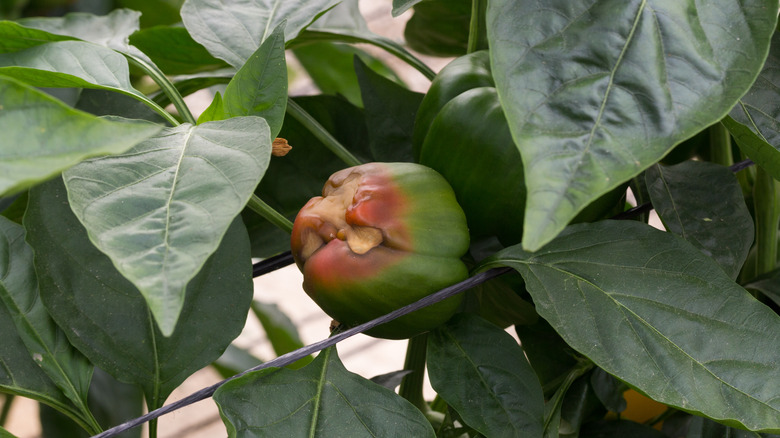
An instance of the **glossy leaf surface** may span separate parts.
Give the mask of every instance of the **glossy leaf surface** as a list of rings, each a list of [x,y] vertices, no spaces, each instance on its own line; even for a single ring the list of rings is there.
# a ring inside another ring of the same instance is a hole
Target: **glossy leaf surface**
[[[16,334],[21,338],[35,363],[68,398],[85,413],[88,392],[93,368],[83,355],[73,348],[49,315],[40,299],[37,280],[33,262],[33,252],[24,240],[25,232],[22,226],[0,216],[0,300],[14,321]]]
[[[743,198],[742,191],[733,173],[726,167],[711,163],[694,161],[686,161],[674,166],[655,165],[646,171],[646,180],[652,203],[668,231],[678,235],[697,247],[706,255],[713,258],[732,279],[736,279],[746,259],[754,238],[753,220]]]
[[[285,41],[291,40],[320,15],[336,4],[335,0],[188,0],[184,4],[181,11],[183,23],[195,40],[204,46],[214,56],[224,60],[234,67],[241,67],[257,49],[263,41],[271,35],[274,29],[286,20]]]
[[[188,285],[180,322],[171,336],[165,337],[156,326],[145,301],[136,288],[115,269],[108,257],[93,246],[84,229],[67,204],[67,193],[61,181],[54,180],[32,189],[25,221],[29,241],[36,254],[35,262],[43,301],[55,321],[65,332],[70,342],[92,362],[122,382],[137,384],[143,388],[149,408],[159,407],[168,395],[190,375],[218,358],[244,326],[252,295],[251,268],[246,234],[240,220],[236,220],[226,233],[219,248],[208,260],[201,271]]]
[[[72,209],[87,229],[93,243],[111,258],[117,269],[141,291],[163,333],[168,336],[173,332],[183,304],[186,286],[215,250],[234,217],[241,211],[266,170],[270,157],[270,139],[268,126],[263,119],[255,117],[241,117],[194,126],[187,124],[168,129],[120,156],[85,161],[63,175]]]
[[[16,80],[0,75],[0,100],[2,104],[0,111],[0,130],[3,134],[3,140],[0,144],[0,194],[9,194],[21,191],[53,176],[87,158],[101,155],[121,153],[158,132],[162,127],[145,123],[109,121],[73,109],[43,93]]]
[[[53,34],[81,39],[120,51],[128,51],[128,37],[139,29],[139,22],[140,12],[127,9],[117,9],[104,16],[99,16],[87,13],[71,13],[61,17],[38,17],[22,19],[18,21],[23,26],[48,32]]]
[[[335,348],[330,348],[321,352],[313,362],[300,370],[267,370],[251,373],[227,383],[218,389],[214,396],[230,438],[242,438],[268,436],[291,436],[344,437],[349,436],[414,437],[434,437],[433,429],[420,411],[407,401],[391,391],[346,370],[336,354]]]
[[[705,4],[692,0],[560,0],[537,2],[489,1],[487,23],[494,79],[515,141],[523,157],[529,194],[525,218],[523,248],[534,251],[556,236],[583,207],[656,162],[680,142],[722,118],[752,85],[762,66],[777,19],[777,3],[771,0],[716,0]]]
[[[540,314],[550,323],[569,345],[610,373],[658,401],[732,425],[740,425],[753,430],[780,431],[780,370],[776,365],[780,348],[780,317],[732,281],[715,262],[686,241],[638,222],[602,221],[597,223],[574,225],[535,255],[514,246],[500,252],[484,268],[505,265],[516,268],[524,278]]]
[[[428,339],[428,370],[432,386],[443,399],[457,411],[466,424],[486,436],[516,437],[541,436],[543,427],[544,401],[539,381],[516,341],[500,328],[476,316],[468,314],[458,314],[445,325],[431,332]]]

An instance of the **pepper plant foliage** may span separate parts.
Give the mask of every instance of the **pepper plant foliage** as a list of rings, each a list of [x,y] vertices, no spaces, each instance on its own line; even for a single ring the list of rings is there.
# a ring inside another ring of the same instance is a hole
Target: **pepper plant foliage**
[[[335,171],[365,162],[423,162],[448,179],[469,220],[471,247],[464,259],[475,274],[501,266],[514,271],[467,290],[460,311],[446,324],[410,340],[405,372],[371,381],[346,370],[333,347],[286,368],[265,368],[228,381],[213,394],[229,436],[555,437],[559,436],[712,437],[735,433],[754,437],[780,433],[780,274],[778,263],[780,203],[780,39],[775,38],[778,0],[461,0],[392,1],[392,15],[413,11],[404,35],[408,47],[433,56],[456,56],[438,75],[401,44],[370,32],[355,0],[187,0],[156,15],[154,2],[131,2],[145,12],[117,8],[104,15],[80,12],[58,17],[30,17],[26,2],[3,4],[0,34],[0,389],[6,409],[17,395],[40,401],[45,436],[95,435],[141,413],[141,397],[150,411],[162,407],[173,390],[198,369],[212,365],[229,377],[260,362],[233,345],[250,310],[262,320],[280,355],[301,346],[294,329],[274,307],[252,301],[251,262],[289,251],[289,221]],[[357,43],[367,43],[418,70],[433,84],[425,95],[410,91],[394,72]],[[287,59],[296,55],[323,95],[289,96]],[[627,390],[649,397],[662,413],[654,418],[637,418],[622,397]],[[623,214],[628,186],[639,203],[652,203],[666,231],[650,227],[646,212]],[[211,105],[196,118],[182,97],[207,87],[216,92]],[[294,147],[287,156],[272,157],[272,144],[278,136]],[[421,377],[426,367],[437,399],[423,399]],[[735,172],[729,166],[747,159],[756,164]]]

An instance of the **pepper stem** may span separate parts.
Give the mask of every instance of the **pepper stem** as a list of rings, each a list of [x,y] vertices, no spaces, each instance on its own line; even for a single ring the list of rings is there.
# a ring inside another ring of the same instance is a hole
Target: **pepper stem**
[[[270,222],[288,233],[291,233],[293,225],[289,220],[280,213],[271,207],[261,199],[257,195],[253,194],[247,204],[247,207]]]
[[[429,410],[428,405],[424,399],[423,394],[423,387],[425,367],[427,351],[427,332],[415,336],[409,339],[408,343],[404,369],[412,372],[403,377],[399,390],[399,394],[410,402],[424,413]]]

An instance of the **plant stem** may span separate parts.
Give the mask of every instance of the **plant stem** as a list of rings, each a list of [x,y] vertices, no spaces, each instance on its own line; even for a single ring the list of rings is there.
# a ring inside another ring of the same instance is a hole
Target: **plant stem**
[[[4,400],[2,408],[0,411],[0,427],[5,425],[9,415],[15,396],[12,394],[4,394]]]
[[[482,4],[482,0],[472,0],[472,4],[470,22],[467,49],[467,53],[472,53],[478,50],[480,26],[480,13]]]
[[[353,155],[337,140],[316,120],[301,107],[290,98],[288,97],[287,112],[307,129],[331,151],[349,166],[356,166],[363,163]]]
[[[375,35],[370,38],[357,33],[352,33],[348,31],[343,31],[335,32],[307,30],[302,34],[303,38],[298,41],[338,41],[350,43],[364,43],[373,45],[382,49],[395,56],[417,70],[429,80],[432,80],[437,74],[424,63],[398,44],[389,39]],[[292,44],[286,48],[289,49],[306,44]]]
[[[734,164],[732,152],[731,137],[729,132],[724,125],[720,123],[717,123],[709,128],[710,140],[710,160],[715,163],[725,166],[730,166]]]
[[[753,188],[753,196],[755,216],[756,240],[756,276],[772,271],[777,266],[777,242],[778,226],[780,219],[780,186],[769,173],[759,166],[756,166],[756,173]]]
[[[168,97],[181,116],[185,121],[194,125],[197,122],[184,101],[183,98],[176,88],[170,81],[157,67],[134,55],[128,54],[124,55],[135,65],[147,73]],[[169,116],[165,118],[169,121],[173,118],[169,113],[165,112]],[[173,127],[180,124],[174,119]],[[158,113],[160,112],[153,107]]]
[[[280,213],[271,207],[261,199],[254,194],[253,194],[247,204],[247,207],[267,220],[276,226],[282,229],[288,233],[291,233],[293,224],[285,217]]]
[[[429,408],[423,396],[423,386],[426,360],[427,350],[427,332],[415,336],[409,339],[404,366],[404,370],[413,371],[404,377],[400,385],[399,394],[410,402],[422,412],[427,412]]]

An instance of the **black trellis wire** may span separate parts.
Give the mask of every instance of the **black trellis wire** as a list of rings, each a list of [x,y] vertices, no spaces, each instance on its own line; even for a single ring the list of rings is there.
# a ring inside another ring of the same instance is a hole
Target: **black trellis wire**
[[[109,438],[162,416],[200,401],[211,397],[217,389],[227,382],[243,376],[248,373],[271,367],[283,367],[312,354],[334,345],[343,340],[395,319],[399,317],[441,301],[487,281],[511,271],[509,267],[502,267],[489,270],[475,275],[461,282],[427,296],[414,303],[408,305],[378,318],[336,334],[328,338],[283,355],[193,393],[188,396],[129,421],[116,426],[92,437],[93,438]],[[292,264],[294,260],[289,251],[253,264],[253,277],[261,276]],[[629,219],[642,213],[652,210],[652,206],[649,202],[637,206],[613,217],[612,219],[619,220]],[[747,159],[730,166],[730,170],[735,173],[753,165],[753,161]]]

